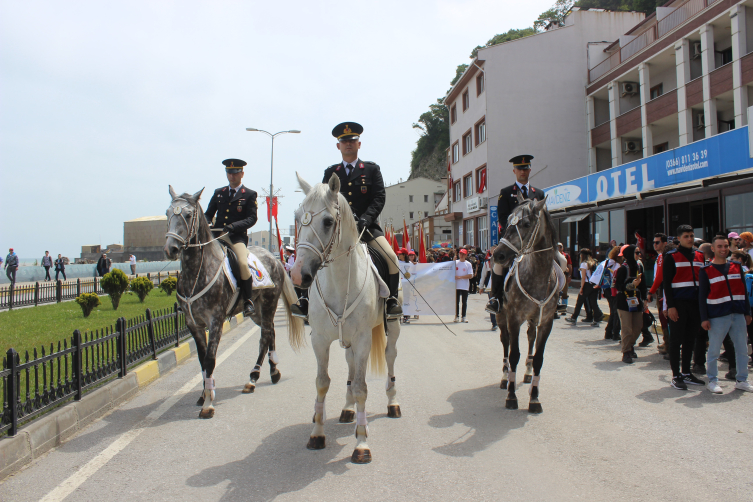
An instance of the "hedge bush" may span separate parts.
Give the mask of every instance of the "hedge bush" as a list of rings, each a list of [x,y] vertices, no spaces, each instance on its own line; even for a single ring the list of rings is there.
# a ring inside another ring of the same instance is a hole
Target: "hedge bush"
[[[153,288],[154,287],[152,282],[149,278],[145,277],[139,277],[132,280],[130,284],[130,288],[139,298],[140,302],[144,302],[145,299]]]
[[[124,292],[128,289],[129,281],[125,273],[119,269],[113,269],[112,271],[104,275],[100,282],[100,285],[105,292],[109,295],[114,310],[118,309],[119,302]]]
[[[177,286],[177,279],[174,277],[169,277],[160,283],[159,288],[169,296],[173,294],[171,293],[176,290]]]
[[[101,301],[96,293],[84,293],[80,295],[74,300],[81,306],[83,313],[84,317],[88,317],[91,313],[95,307],[101,305]]]

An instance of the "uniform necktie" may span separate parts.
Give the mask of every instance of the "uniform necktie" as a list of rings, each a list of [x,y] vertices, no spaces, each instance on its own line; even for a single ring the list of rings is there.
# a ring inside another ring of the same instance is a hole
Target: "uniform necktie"
[[[231,200],[234,196],[236,192],[236,190],[232,188],[230,190],[230,198]]]
[[[524,185],[520,187],[524,198],[527,198],[528,194],[528,191],[526,186]]]

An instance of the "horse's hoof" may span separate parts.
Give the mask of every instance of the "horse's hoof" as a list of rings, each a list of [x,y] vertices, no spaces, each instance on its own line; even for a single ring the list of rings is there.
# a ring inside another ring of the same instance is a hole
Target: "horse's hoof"
[[[325,436],[311,436],[309,440],[307,445],[307,449],[312,450],[320,450],[325,448]]]
[[[507,389],[508,384],[508,380],[507,379],[503,379],[500,384],[500,389]]]
[[[201,396],[198,400],[197,399],[196,406],[203,406],[204,402],[203,392]]]
[[[215,411],[214,408],[205,408],[207,409],[202,409],[199,415],[199,418],[204,419],[211,419],[214,415]]]
[[[532,375],[525,374],[524,376],[523,383],[531,383],[532,379]]]
[[[400,406],[398,405],[389,405],[388,408],[388,417],[391,418],[399,418],[402,416]]]
[[[275,384],[279,382],[281,378],[281,374],[278,369],[278,371],[271,375],[271,380],[273,384]]]
[[[246,383],[242,391],[244,394],[254,393],[255,389],[255,384],[248,382],[250,383]]]
[[[355,449],[352,455],[352,462],[358,464],[365,464],[370,463],[372,459],[371,454],[369,449]]]
[[[530,401],[528,410],[530,414],[531,413],[537,414],[542,413],[543,409],[541,403],[537,402],[531,402]]]
[[[355,420],[355,411],[351,410],[342,410],[341,413],[339,420],[339,423],[353,423]]]
[[[507,399],[506,402],[506,408],[512,410],[517,410],[518,408],[518,403],[517,399]]]

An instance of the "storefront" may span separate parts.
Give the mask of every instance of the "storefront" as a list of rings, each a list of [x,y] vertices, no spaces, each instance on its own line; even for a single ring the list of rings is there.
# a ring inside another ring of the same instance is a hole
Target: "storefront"
[[[743,127],[675,149],[552,187],[547,188],[548,207],[558,226],[560,241],[574,257],[584,246],[593,250],[598,258],[603,258],[610,248],[610,244],[633,244],[637,242],[636,232],[643,237],[649,256],[653,252],[650,245],[653,235],[659,231],[673,237],[679,224],[690,224],[694,229],[696,236],[708,240],[718,233],[753,231],[753,163],[749,148],[750,143],[748,127]]]

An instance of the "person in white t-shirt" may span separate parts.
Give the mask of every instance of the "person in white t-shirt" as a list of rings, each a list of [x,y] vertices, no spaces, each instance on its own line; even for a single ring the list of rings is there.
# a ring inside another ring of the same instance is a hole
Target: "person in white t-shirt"
[[[598,326],[600,321],[603,319],[603,314],[598,305],[598,286],[591,283],[591,276],[597,267],[597,263],[592,256],[591,250],[587,248],[582,248],[579,253],[580,257],[580,264],[581,284],[574,311],[571,317],[565,318],[565,321],[575,324],[580,313],[581,307],[585,305],[586,313],[586,318],[584,322],[591,323],[591,326]]]
[[[131,274],[134,275],[136,274],[136,259],[135,255],[131,254],[129,258],[130,267],[131,271]]]
[[[456,316],[453,322],[466,322],[467,304],[468,292],[470,285],[470,280],[473,276],[473,268],[470,262],[466,262],[467,254],[467,250],[461,248],[458,253],[458,259],[455,263],[456,273],[455,271],[456,287]],[[462,298],[462,317],[458,318],[459,304]]]

